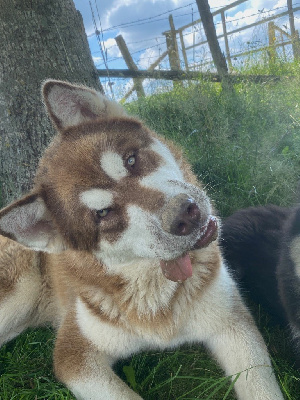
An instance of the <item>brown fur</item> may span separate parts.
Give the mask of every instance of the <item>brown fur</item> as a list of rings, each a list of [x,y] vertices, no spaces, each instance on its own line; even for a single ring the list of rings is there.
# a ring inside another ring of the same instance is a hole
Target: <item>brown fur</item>
[[[92,122],[70,128],[62,133],[66,140],[57,139],[49,148],[40,163],[39,169],[35,181],[35,185],[42,194],[46,204],[53,214],[55,222],[71,246],[84,250],[95,249],[98,241],[98,228],[94,223],[92,214],[81,204],[74,202],[73,218],[66,220],[70,198],[77,199],[80,192],[93,187],[100,187],[113,190],[116,184],[111,178],[101,171],[99,161],[99,155],[103,150],[108,149],[129,154],[135,149],[139,149],[139,164],[134,172],[138,179],[149,173],[149,169],[154,170],[158,167],[160,161],[157,154],[147,149],[151,141],[148,130],[139,122],[129,118],[125,120],[114,119],[107,121]],[[163,198],[161,192],[154,193],[151,189],[136,190],[136,184],[130,175],[128,182],[126,178],[119,185],[123,185],[124,189],[120,188],[119,192],[122,196],[115,199],[121,211],[129,201],[143,206],[152,211],[161,206]],[[119,213],[118,219],[114,219],[103,228],[103,235],[107,229],[110,235],[110,240],[116,240],[121,232],[120,225],[125,230],[127,226],[125,213],[123,212],[121,217]],[[118,233],[112,238],[113,227],[118,227]],[[125,149],[123,137],[128,137],[130,131],[130,140],[127,140]],[[104,132],[110,132],[109,140]],[[104,133],[99,137],[99,131]],[[130,184],[131,190],[126,190]],[[81,215],[80,221],[76,216]],[[92,237],[94,242],[89,242]],[[90,232],[85,231],[90,228]]]
[[[8,295],[12,291],[13,291],[16,284],[23,274],[26,274],[33,264],[38,265],[39,261],[39,255],[36,253],[26,248],[7,238],[0,236],[0,280],[1,284],[0,299]],[[7,268],[8,264],[11,267]]]
[[[217,358],[227,375],[241,374],[235,385],[239,400],[283,400],[271,370],[268,355],[262,340],[253,323],[223,262],[217,242],[217,225],[210,202],[178,147],[154,134],[138,120],[126,117],[122,108],[89,89],[57,81],[45,82],[43,93],[48,112],[59,132],[40,162],[32,192],[0,212],[0,229],[4,235],[39,252],[33,251],[4,238],[0,242],[0,345],[11,339],[27,328],[49,323],[57,330],[54,358],[55,374],[82,400],[141,400],[140,396],[133,391],[112,372],[111,365],[118,359],[144,349],[173,347],[185,343],[204,342]],[[188,229],[169,229],[174,224],[178,228],[183,225]]]

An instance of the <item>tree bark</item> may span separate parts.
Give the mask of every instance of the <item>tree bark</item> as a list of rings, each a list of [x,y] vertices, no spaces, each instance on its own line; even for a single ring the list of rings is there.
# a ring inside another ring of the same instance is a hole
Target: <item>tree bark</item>
[[[85,84],[98,90],[102,89],[90,52],[80,13],[76,11],[73,0],[0,0],[0,142],[0,178],[2,205],[6,204],[30,189],[39,158],[54,132],[44,110],[40,94],[40,88],[42,81],[48,78],[58,79]]]
[[[225,57],[220,48],[213,19],[208,0],[196,0],[197,5],[199,10],[201,21],[203,25],[206,36],[212,57],[218,73],[222,79],[228,75],[228,70],[226,61]]]

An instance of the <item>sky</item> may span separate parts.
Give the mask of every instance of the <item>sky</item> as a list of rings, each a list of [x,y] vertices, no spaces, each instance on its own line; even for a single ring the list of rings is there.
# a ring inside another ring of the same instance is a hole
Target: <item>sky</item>
[[[100,69],[111,68],[127,68],[115,41],[115,36],[122,35],[135,62],[139,69],[147,69],[166,49],[166,41],[163,32],[170,30],[169,15],[172,14],[176,29],[199,19],[199,11],[195,0],[78,0],[74,0],[75,5],[82,15],[91,51],[96,67]],[[237,6],[226,11],[226,24],[228,33],[233,30],[287,10],[287,0],[248,0]],[[247,29],[228,37],[231,54],[235,54],[264,45],[267,39],[267,28],[265,24],[253,29]],[[202,67],[208,70],[212,67],[210,63],[210,55],[207,46],[200,46],[188,51],[188,56],[190,68],[199,68],[199,63],[205,63]],[[183,31],[185,47],[206,39],[201,25],[197,25],[194,29],[190,28]],[[208,0],[212,13],[235,2],[234,0]],[[111,78],[115,89],[126,91],[132,84],[131,80],[116,80]],[[279,18],[275,21],[276,25],[289,32],[288,16]],[[214,17],[217,34],[223,33],[220,15]],[[300,11],[296,11],[295,16],[296,29],[300,29]],[[160,64],[161,69],[169,69],[167,57]],[[107,90],[112,87],[106,78],[100,80]],[[300,7],[300,0],[292,0],[294,7]],[[183,69],[184,67],[180,41],[178,41]],[[221,48],[225,52],[224,41],[219,39]],[[241,62],[241,57],[232,62]],[[94,34],[97,29],[99,34]]]

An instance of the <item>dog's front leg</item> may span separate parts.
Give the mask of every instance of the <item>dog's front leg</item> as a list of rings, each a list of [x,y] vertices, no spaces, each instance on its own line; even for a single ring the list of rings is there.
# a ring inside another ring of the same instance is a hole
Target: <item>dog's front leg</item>
[[[205,343],[212,352],[229,377],[231,375],[233,380],[237,378],[234,386],[239,400],[284,400],[276,380],[265,344],[252,319],[248,311],[237,294],[236,304],[227,320],[222,328],[209,336]]]
[[[73,318],[67,318],[63,326],[59,329],[56,342],[54,354],[54,367],[57,378],[67,386],[74,394],[78,400],[142,400],[142,398],[133,391],[115,374],[111,368],[111,361],[110,357],[100,351],[88,340],[82,336],[76,323]]]

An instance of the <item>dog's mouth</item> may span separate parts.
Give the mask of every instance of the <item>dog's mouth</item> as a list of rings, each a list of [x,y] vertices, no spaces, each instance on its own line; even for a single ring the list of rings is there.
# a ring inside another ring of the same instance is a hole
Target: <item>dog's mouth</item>
[[[185,254],[175,259],[166,261],[163,260],[159,262],[163,273],[166,278],[175,282],[181,282],[192,276],[193,273],[191,260],[189,254]],[[191,250],[199,249],[203,248],[207,246],[213,241],[217,239],[218,234],[218,230],[217,219],[211,215],[206,225],[202,227],[200,231],[201,235],[199,240],[195,243]]]

